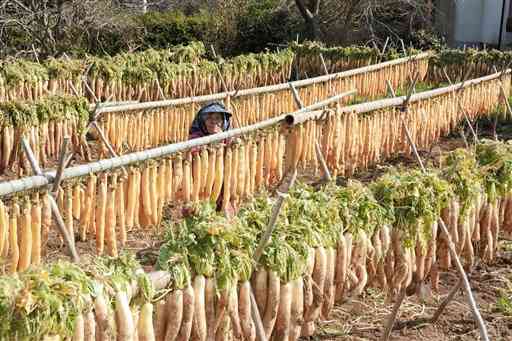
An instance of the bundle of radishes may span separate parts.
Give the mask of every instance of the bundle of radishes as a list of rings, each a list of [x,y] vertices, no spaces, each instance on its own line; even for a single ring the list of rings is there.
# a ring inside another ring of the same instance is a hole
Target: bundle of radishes
[[[12,172],[16,175],[32,174],[32,171],[21,145],[21,138],[25,137],[34,151],[36,157],[42,167],[55,164],[60,154],[63,138],[67,136],[71,137],[72,146],[75,152],[82,153],[81,147],[82,141],[81,134],[89,119],[88,105],[85,98],[52,96],[36,102],[15,101],[0,103],[0,174]]]

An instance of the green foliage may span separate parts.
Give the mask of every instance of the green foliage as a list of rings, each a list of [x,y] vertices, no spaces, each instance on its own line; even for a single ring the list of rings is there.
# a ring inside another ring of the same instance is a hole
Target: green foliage
[[[143,43],[143,48],[154,48],[159,49],[164,48],[168,48],[173,45],[184,44],[198,40],[202,40],[206,37],[206,33],[214,27],[213,18],[207,11],[200,11],[199,13],[187,16],[182,11],[174,11],[156,12],[151,11],[136,18],[137,22],[144,28]]]

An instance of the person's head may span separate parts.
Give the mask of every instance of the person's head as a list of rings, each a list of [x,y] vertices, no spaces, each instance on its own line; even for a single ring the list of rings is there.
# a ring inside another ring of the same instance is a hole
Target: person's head
[[[202,107],[198,114],[198,116],[200,127],[203,132],[208,135],[218,133],[229,129],[231,113],[226,109],[222,103],[217,102],[213,102]]]

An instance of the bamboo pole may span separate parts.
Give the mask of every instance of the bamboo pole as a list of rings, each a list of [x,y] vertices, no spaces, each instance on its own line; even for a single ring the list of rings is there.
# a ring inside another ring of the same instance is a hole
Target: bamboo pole
[[[68,232],[54,196],[49,193],[47,194],[51,208],[53,218],[55,219],[57,226],[70,253],[73,261],[77,263],[80,261],[79,256],[72,241],[71,236],[69,236]],[[38,176],[43,176],[42,170],[41,170],[33,152],[29,144],[25,138],[22,138],[22,145],[33,170]]]

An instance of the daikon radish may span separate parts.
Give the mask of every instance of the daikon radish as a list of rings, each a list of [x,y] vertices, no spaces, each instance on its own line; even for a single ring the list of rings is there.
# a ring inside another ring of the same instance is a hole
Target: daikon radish
[[[238,307],[240,322],[245,341],[253,341],[256,339],[256,335],[255,326],[251,316],[251,302],[250,295],[251,287],[249,281],[244,281],[246,282],[241,283],[239,289]]]
[[[320,316],[322,306],[324,302],[324,297],[325,281],[327,274],[327,262],[325,249],[322,247],[318,247],[315,251],[315,265],[314,270],[312,276],[313,281],[314,299],[313,305],[311,311],[308,312],[309,316],[306,317],[306,321],[316,321]],[[315,295],[315,291],[317,292]]]
[[[133,341],[134,335],[135,326],[131,310],[130,309],[128,300],[126,292],[121,291],[117,291],[115,295],[115,313],[117,332],[117,340],[122,341]]]
[[[87,341],[95,341],[96,339],[96,332],[95,334],[96,325],[94,313],[90,311],[86,313],[84,321],[84,340]]]
[[[212,190],[210,197],[210,201],[216,201],[220,194],[223,186],[224,180],[225,169],[224,168],[225,163],[224,162],[224,149],[219,147],[216,151],[215,172],[214,180]]]
[[[217,153],[215,148],[211,148],[210,150],[209,148],[208,163],[207,174],[205,186],[204,191],[204,197],[207,198],[211,198],[213,191],[216,178],[216,174],[217,170],[216,168],[217,158]]]
[[[232,179],[230,179],[236,175],[233,173],[237,171],[235,170],[232,171],[233,165],[232,154],[231,148],[227,148],[224,161],[224,179],[223,194],[222,205],[223,205],[222,209],[225,210],[227,209],[231,198],[232,187]]]
[[[230,291],[227,289],[223,289],[220,293],[216,295],[218,298],[215,304],[214,311],[215,309],[215,318],[214,325],[213,329],[215,338],[217,338],[220,336],[219,331],[224,322],[229,316],[228,312],[230,296]]]
[[[136,212],[136,200],[138,192],[137,189],[137,178],[136,171],[132,169],[129,174],[128,183],[128,187],[126,205],[126,225],[127,229],[131,229],[134,225],[134,221]]]
[[[157,185],[159,178],[156,165],[152,165],[150,168],[150,173],[149,177],[150,183],[150,188],[151,210],[151,224],[155,226],[158,225],[158,217],[159,195],[159,190]]]
[[[119,227],[119,238],[121,246],[125,245],[127,238],[126,222],[126,218],[125,211],[126,213],[125,200],[125,180],[123,179],[119,184],[118,188],[116,192],[116,210],[117,224]]]
[[[104,250],[105,230],[105,218],[107,202],[107,197],[108,191],[106,178],[106,174],[102,174],[99,181],[98,188],[98,197],[96,210],[95,214],[96,224],[96,246],[97,254],[102,255]]]
[[[295,341],[300,337],[302,324],[303,324],[304,300],[303,281],[301,277],[292,282],[293,287],[292,290],[292,302],[290,318],[290,328],[289,341]]]
[[[327,270],[325,279],[324,292],[324,305],[323,303],[321,314],[324,319],[328,319],[327,318],[329,314],[334,305],[335,293],[335,288],[334,281],[336,266],[336,250],[332,248],[326,248],[326,264]]]
[[[18,271],[23,271],[27,269],[31,263],[32,245],[32,236],[31,213],[31,203],[27,202],[24,208],[21,216],[19,217],[18,222],[20,235],[19,242],[19,254]]]
[[[74,245],[75,241],[75,232],[73,224],[73,190],[69,185],[68,187],[64,189],[64,219],[68,233],[71,238],[71,241]]]
[[[72,341],[84,341],[85,337],[84,330],[85,328],[84,323],[84,319],[82,314],[78,314],[75,320],[74,329],[73,334]]]
[[[81,227],[80,236],[82,241],[85,241],[87,238],[87,232],[90,225],[91,227],[92,213],[94,208],[96,193],[96,184],[97,180],[96,176],[91,174],[88,178],[87,182],[87,186],[85,198],[86,199],[85,204],[86,206],[84,210],[84,214],[81,215]]]
[[[216,332],[215,330],[216,326],[216,313],[215,308],[216,304],[215,300],[216,296],[215,279],[211,278],[206,278],[205,287],[205,311],[207,330],[207,340],[215,340],[215,336]]]
[[[155,341],[155,335],[153,325],[153,305],[148,302],[143,305],[140,312],[138,324],[138,341]]]
[[[200,155],[197,154],[193,156],[192,163],[192,181],[191,198],[193,202],[198,202],[201,188],[202,175],[201,172],[202,161]]]
[[[267,299],[265,313],[262,320],[265,334],[268,340],[269,339],[273,330],[276,320],[278,312],[279,307],[280,295],[280,280],[277,274],[273,271],[268,270],[268,280]]]
[[[41,259],[41,228],[42,210],[39,198],[37,198],[33,205],[31,214],[32,216],[32,224],[31,228],[32,238],[32,244],[31,263],[36,266],[40,265]],[[0,217],[2,214],[0,211]]]
[[[340,301],[343,297],[346,278],[348,265],[348,260],[346,240],[344,236],[339,239],[337,247],[336,268],[335,279],[334,283],[336,288],[335,297],[336,302]]]
[[[151,188],[151,167],[145,167],[142,172],[141,179],[141,202],[142,206],[143,220],[150,223],[152,222],[152,217],[153,209],[152,204],[153,202],[151,196],[152,191]]]
[[[184,202],[189,203],[191,200],[192,183],[191,164],[191,156],[190,153],[185,161],[184,159],[183,166],[183,198]]]
[[[175,290],[167,297],[165,312],[166,312],[165,317],[164,330],[165,328],[165,341],[171,341],[175,340],[179,333],[183,318],[184,309],[188,308],[184,306],[184,290]]]
[[[206,189],[207,181],[208,183],[209,167],[210,163],[209,162],[209,153],[207,148],[203,148],[200,155],[201,163],[200,167],[201,169],[200,173],[199,190],[199,195],[201,199],[205,197]]]
[[[257,269],[257,271],[253,272],[253,279],[252,288],[254,289],[254,293],[255,299],[257,303],[258,309],[260,311],[260,315],[264,314],[266,308],[267,296],[267,291],[268,277],[266,269],[262,267]]]
[[[195,298],[194,300],[195,304],[192,334],[192,338],[202,341],[205,341],[207,336],[207,330],[205,306],[205,289],[206,281],[204,275],[196,275],[193,285],[194,287],[194,294]]]
[[[8,237],[9,223],[7,219],[5,218],[7,217],[6,213],[6,209],[3,203],[0,200],[0,258],[4,254],[4,250],[8,247],[6,241]]]
[[[107,303],[103,295],[104,294],[99,294],[95,299],[94,304],[96,327],[95,333],[97,341],[109,341],[108,332],[109,323],[108,316],[109,312]]]
[[[167,309],[166,300],[162,299],[156,303],[155,316],[155,327],[154,325],[155,333],[155,341],[164,341],[166,336],[166,329],[167,325],[166,323],[167,313]],[[176,333],[180,330],[178,326]]]
[[[229,298],[228,309],[233,335],[235,340],[239,340],[243,339],[243,333],[240,321],[239,313],[238,308],[239,308],[238,299],[238,293],[235,286],[229,293]]]
[[[112,184],[108,190],[106,207],[105,236],[105,241],[108,255],[113,257],[117,257],[118,251],[117,253],[116,231],[115,232],[116,224],[116,191],[117,181],[115,177],[112,180]]]
[[[173,161],[173,175],[174,173],[173,181],[173,187],[175,194],[175,198],[181,200],[183,199],[183,161],[181,157],[182,156],[177,156]]]
[[[278,313],[274,330],[273,334],[276,340],[288,341],[291,327],[291,312],[292,302],[293,286],[291,282],[290,283],[282,284],[280,290],[280,299]]]
[[[193,324],[195,305],[195,298],[194,289],[190,284],[183,291],[183,305],[182,303],[183,310],[182,321],[176,341],[189,341]],[[167,330],[166,341],[173,340],[167,337],[172,329],[168,323]]]
[[[80,184],[76,184],[73,189],[73,215],[75,219],[79,220],[81,215],[81,188]]]
[[[303,316],[304,324],[311,321],[306,320],[311,314],[311,309],[313,309],[313,303],[314,299],[312,274],[314,269],[315,253],[312,248],[309,252],[308,257],[304,279],[303,292],[303,301],[304,305],[303,310]]]

